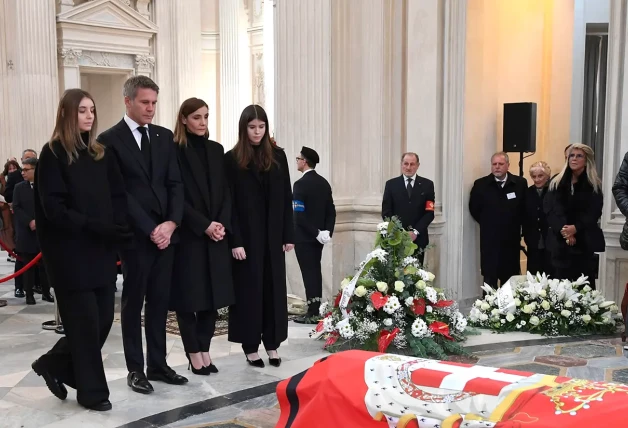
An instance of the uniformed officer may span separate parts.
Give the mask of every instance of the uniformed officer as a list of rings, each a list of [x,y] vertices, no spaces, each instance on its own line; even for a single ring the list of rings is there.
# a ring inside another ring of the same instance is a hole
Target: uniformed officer
[[[415,255],[422,266],[424,262],[424,252],[429,243],[428,226],[434,219],[434,208],[435,198],[434,183],[430,180],[416,174],[420,165],[419,156],[415,153],[409,152],[402,155],[401,163],[402,175],[386,181],[382,204],[382,219],[397,216],[405,229],[409,229],[412,239],[419,249]]]
[[[322,297],[322,282],[321,261],[323,246],[331,241],[335,223],[336,213],[331,188],[326,179],[319,175],[314,169],[319,160],[319,156],[314,150],[303,146],[300,154],[296,159],[298,170],[303,173],[302,177],[294,183],[293,192],[293,204],[295,228],[295,250],[298,262],[301,270],[308,302],[308,310],[307,314],[294,320],[299,323],[314,324],[318,322],[320,301]]]

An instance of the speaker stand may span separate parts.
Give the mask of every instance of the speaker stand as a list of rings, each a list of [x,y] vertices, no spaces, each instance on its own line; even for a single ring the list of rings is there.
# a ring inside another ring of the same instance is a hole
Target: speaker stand
[[[519,175],[520,177],[524,177],[524,152],[518,152],[520,153],[519,168]]]

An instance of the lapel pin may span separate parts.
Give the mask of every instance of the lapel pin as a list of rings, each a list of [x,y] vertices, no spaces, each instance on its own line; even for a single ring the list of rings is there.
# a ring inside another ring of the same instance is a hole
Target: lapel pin
[[[159,137],[159,134],[156,134],[157,137]]]

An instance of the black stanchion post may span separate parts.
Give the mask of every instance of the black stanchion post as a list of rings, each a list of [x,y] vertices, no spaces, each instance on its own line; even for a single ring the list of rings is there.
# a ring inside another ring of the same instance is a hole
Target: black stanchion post
[[[56,295],[55,298],[55,319],[50,321],[42,322],[42,329],[47,330],[54,330],[58,334],[64,334],[63,326],[60,317],[58,309],[58,305]]]

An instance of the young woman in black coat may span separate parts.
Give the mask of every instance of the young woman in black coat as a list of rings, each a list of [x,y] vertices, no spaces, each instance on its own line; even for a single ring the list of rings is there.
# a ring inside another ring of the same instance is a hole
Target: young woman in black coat
[[[265,367],[258,353],[259,343],[263,342],[271,365],[278,366],[282,363],[277,352],[280,343],[287,339],[288,328],[285,253],[294,249],[291,184],[287,160],[284,150],[271,143],[266,112],[258,105],[250,105],[243,110],[239,123],[239,139],[234,148],[225,154],[225,166],[229,183],[231,187],[233,205],[232,230],[228,235],[233,257],[233,276],[236,302],[229,310],[229,341],[241,343],[248,362],[255,367]]]
[[[529,172],[534,184],[528,188],[525,200],[525,214],[522,227],[523,235],[527,249],[527,271],[535,275],[538,273],[544,273],[548,275],[552,275],[551,268],[551,262],[549,253],[546,249],[546,238],[548,226],[546,216],[543,209],[543,202],[548,189],[551,172],[549,165],[546,162],[540,161],[531,165]]]
[[[60,100],[54,132],[49,143],[43,147],[35,174],[35,218],[37,234],[50,282],[55,291],[59,311],[66,334],[51,349],[32,364],[34,371],[45,380],[47,386],[54,395],[63,400],[68,395],[65,385],[77,389],[77,401],[86,408],[99,411],[110,410],[109,392],[102,362],[101,349],[106,340],[114,318],[115,285],[117,276],[116,261],[117,246],[131,236],[126,220],[127,207],[123,179],[115,161],[95,139],[97,118],[93,97],[78,88],[66,91]]]
[[[171,309],[175,310],[185,351],[194,374],[205,375],[218,372],[209,355],[210,342],[213,337],[218,309],[232,305],[234,300],[231,266],[231,253],[225,235],[231,228],[231,203],[230,192],[224,173],[224,149],[218,142],[208,140],[208,105],[198,98],[190,98],[181,105],[177,119],[174,135],[174,139],[178,146],[177,154],[185,191],[184,214],[180,232],[180,244],[176,249],[171,294]]]
[[[555,278],[575,280],[581,275],[588,276],[591,287],[595,289],[595,275],[597,270],[595,253],[605,251],[605,241],[603,233],[598,224],[602,214],[603,198],[601,183],[596,170],[593,149],[582,144],[573,144],[568,150],[568,159],[563,169],[551,182],[543,204],[549,226],[546,243],[551,255]]]

